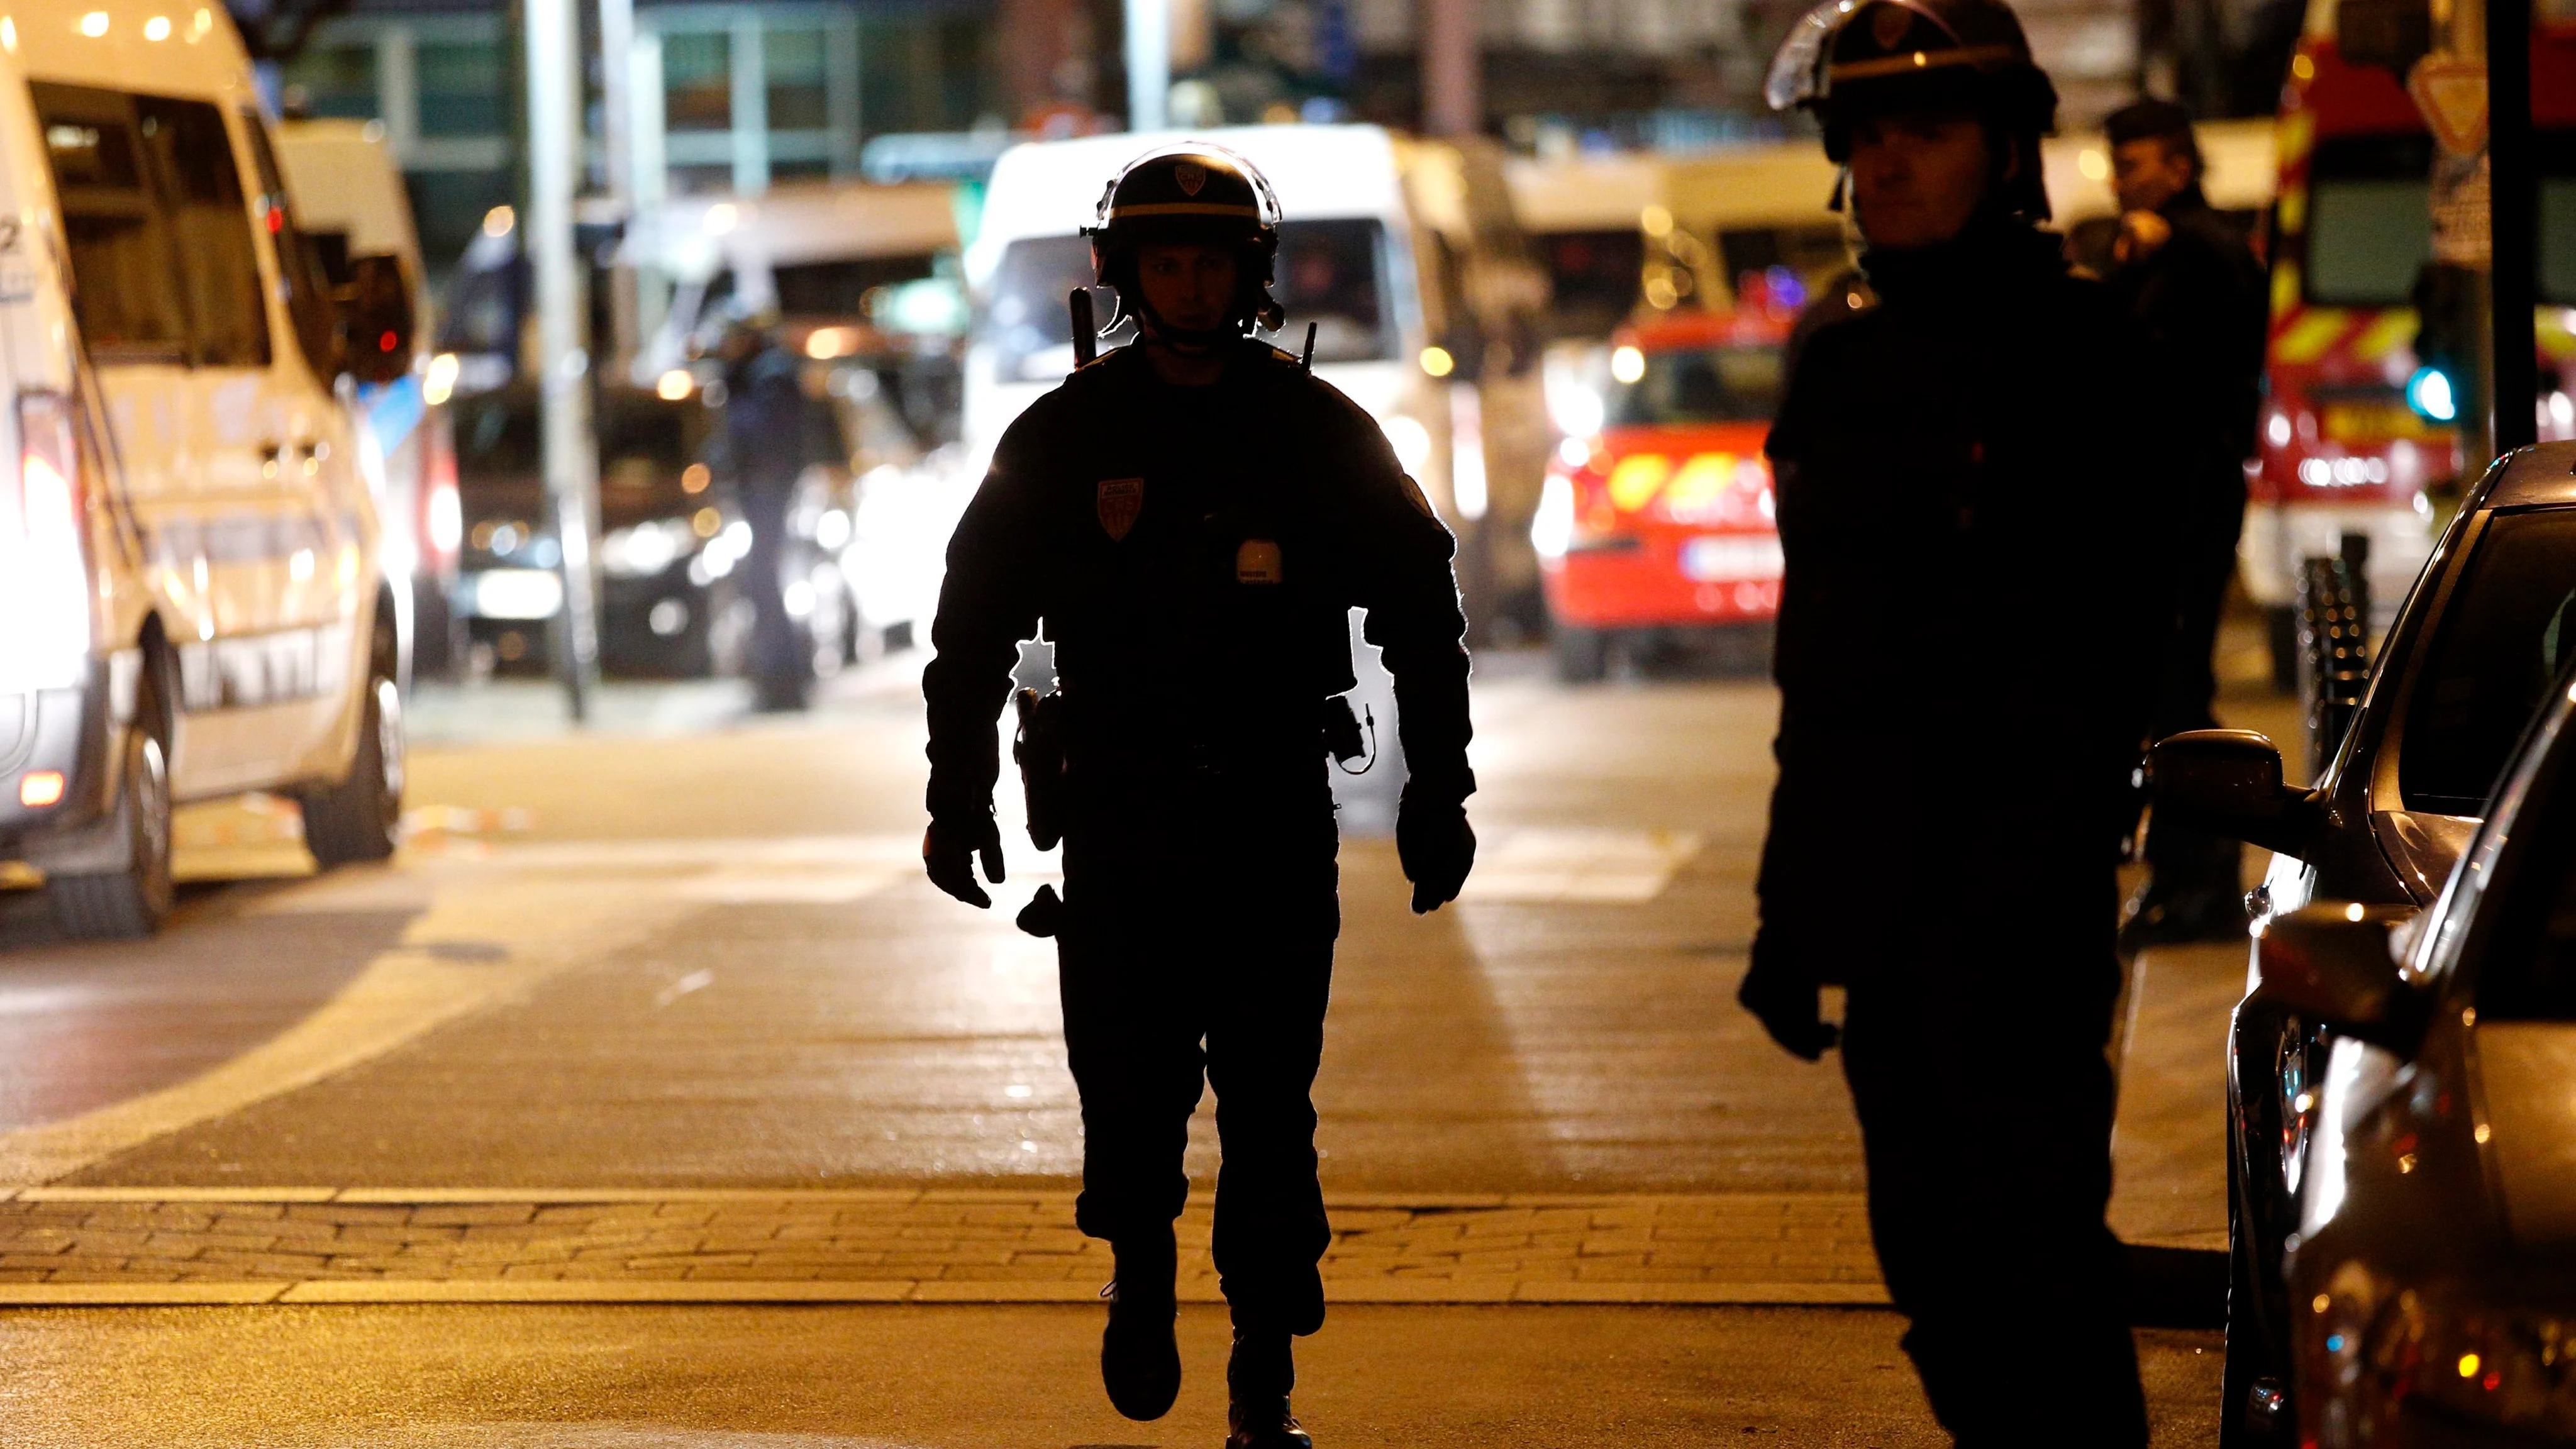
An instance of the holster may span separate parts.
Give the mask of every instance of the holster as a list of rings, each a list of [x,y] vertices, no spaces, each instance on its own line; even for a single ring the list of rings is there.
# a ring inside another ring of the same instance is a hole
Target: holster
[[[1025,687],[1016,693],[1018,728],[1012,751],[1023,780],[1028,830],[1032,842],[1040,851],[1054,848],[1062,838],[1064,814],[1065,739],[1061,691],[1043,696]]]

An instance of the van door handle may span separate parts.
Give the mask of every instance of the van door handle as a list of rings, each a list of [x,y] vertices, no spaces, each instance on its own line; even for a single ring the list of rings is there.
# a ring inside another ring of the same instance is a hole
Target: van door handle
[[[276,479],[282,475],[287,447],[283,444],[273,440],[260,445],[261,475],[267,479]]]

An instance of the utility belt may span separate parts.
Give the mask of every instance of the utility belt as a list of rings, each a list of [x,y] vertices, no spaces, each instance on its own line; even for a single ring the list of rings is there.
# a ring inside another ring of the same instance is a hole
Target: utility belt
[[[1044,695],[1024,688],[1016,696],[1018,726],[1012,752],[1022,777],[1030,837],[1037,849],[1052,849],[1062,839],[1069,808],[1069,767],[1074,756],[1063,690]],[[1290,723],[1259,738],[1223,737],[1183,729],[1167,750],[1154,750],[1155,766],[1150,772],[1208,781],[1276,773],[1280,764],[1305,757],[1300,730]],[[1365,727],[1347,695],[1333,695],[1318,702],[1313,746],[1353,773],[1352,762],[1375,753],[1373,713]]]

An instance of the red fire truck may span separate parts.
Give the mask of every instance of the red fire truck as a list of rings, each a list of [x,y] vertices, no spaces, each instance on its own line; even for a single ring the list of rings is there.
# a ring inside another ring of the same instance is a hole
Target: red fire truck
[[[2240,553],[2241,577],[2250,596],[2270,612],[2276,674],[2291,669],[2294,594],[2302,558],[2335,555],[2346,533],[2369,537],[2372,593],[2383,615],[2394,610],[2430,551],[2435,513],[2426,492],[2452,483],[2468,465],[2455,424],[2464,382],[2419,367],[2414,290],[2430,251],[2429,189],[2434,143],[2422,115],[2392,70],[2347,62],[2338,41],[2336,0],[2313,0],[2283,96],[2277,134],[2280,170],[2271,255],[2271,320],[2267,360],[2268,391]],[[2576,354],[2569,328],[2576,302],[2576,28],[2544,21],[2534,38],[2534,97],[2543,172],[2539,331],[2543,362],[2541,437],[2576,436],[2564,371]]]
[[[1623,327],[1613,338],[1590,418],[1560,421],[1568,434],[1549,465],[1533,530],[1560,674],[1571,681],[1600,678],[1621,646],[1678,630],[1768,624],[1778,609],[1781,566],[1771,474],[1761,449],[1785,381],[1783,347],[1800,298],[1797,277],[1785,267],[1745,277],[1729,310],[1679,310]]]

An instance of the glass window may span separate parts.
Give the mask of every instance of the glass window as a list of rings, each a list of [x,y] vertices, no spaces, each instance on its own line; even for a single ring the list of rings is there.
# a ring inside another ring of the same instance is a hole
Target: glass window
[[[187,315],[180,296],[167,216],[151,183],[130,101],[118,93],[40,83],[31,86],[65,218],[75,312],[89,348],[101,361],[184,361],[187,354]]]
[[[674,132],[729,130],[732,126],[730,35],[723,32],[674,32],[664,34],[663,55],[667,129]]]
[[[414,48],[419,132],[426,137],[477,137],[504,134],[510,130],[504,94],[504,67],[498,41],[441,41],[423,41]]]
[[[1643,235],[1636,226],[1613,230],[1553,233],[1539,239],[1541,252],[1551,278],[1553,304],[1562,325],[1572,334],[1606,337],[1636,306],[1644,257]]]
[[[829,127],[825,33],[819,29],[766,29],[761,37],[767,92],[767,121],[771,130],[821,130]]]
[[[2309,301],[2327,305],[2402,306],[2410,303],[2415,283],[2430,250],[2429,181],[2432,157],[2430,136],[2414,134],[2333,139],[2318,144],[2311,165],[2311,199],[2307,246],[2306,289]]]
[[[1786,378],[1782,348],[1767,345],[1645,351],[1642,373],[1634,383],[1614,383],[1607,410],[1607,424],[1613,427],[1688,425],[1725,422],[1768,422],[1776,411]]]
[[[338,309],[332,297],[332,259],[336,253],[342,278],[347,275],[347,234],[338,231],[322,237],[304,232],[295,218],[264,123],[255,113],[245,113],[241,119],[250,140],[262,192],[260,210],[275,241],[284,296],[303,357],[316,377],[330,379],[340,362]]]
[[[2541,178],[2538,201],[2539,225],[2539,294],[2541,301],[2562,306],[2576,306],[2576,131],[2551,131],[2536,137]]]
[[[2408,809],[2467,816],[2481,815],[2499,772],[2540,700],[2576,648],[2576,509],[2500,514],[2489,523],[2446,607],[2407,709],[2400,758],[2400,784]]]
[[[194,359],[203,366],[265,367],[271,358],[267,322],[249,208],[221,112],[211,103],[146,97],[137,100],[141,137],[158,159],[169,198],[171,224],[194,344]]]
[[[1016,240],[1006,247],[983,324],[997,354],[997,375],[1004,380],[1036,380],[1064,374],[1074,366],[1068,298],[1072,289],[1091,285],[1093,272],[1088,240],[1077,235]],[[1104,289],[1094,298],[1097,317],[1110,316],[1110,294]],[[1132,335],[1122,322],[1119,337]]]
[[[859,318],[868,314],[868,294],[878,288],[926,278],[933,274],[933,259],[926,255],[828,261],[777,266],[772,269],[779,311],[789,314]]]
[[[371,44],[315,44],[302,49],[284,68],[285,86],[292,97],[300,98],[305,112],[314,116],[372,120],[381,116],[375,47]]]
[[[1315,357],[1317,363],[1380,360],[1393,356],[1396,344],[1380,261],[1383,227],[1374,218],[1286,222],[1281,225],[1273,293],[1287,314],[1278,344],[1292,351],[1302,351],[1307,324],[1317,325]]]

